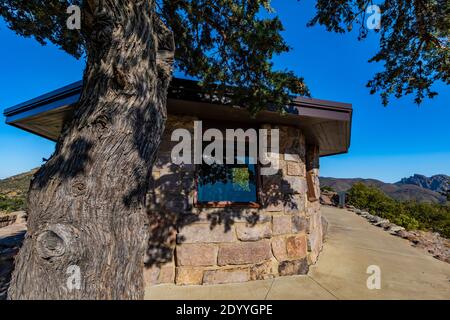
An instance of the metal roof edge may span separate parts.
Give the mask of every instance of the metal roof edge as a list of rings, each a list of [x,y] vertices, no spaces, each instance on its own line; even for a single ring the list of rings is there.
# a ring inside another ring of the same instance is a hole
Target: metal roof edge
[[[69,95],[77,94],[81,91],[82,85],[82,81],[78,81],[62,87],[39,96],[21,103],[5,109],[3,113],[7,117],[39,106],[43,104],[49,103],[53,101],[61,99]]]

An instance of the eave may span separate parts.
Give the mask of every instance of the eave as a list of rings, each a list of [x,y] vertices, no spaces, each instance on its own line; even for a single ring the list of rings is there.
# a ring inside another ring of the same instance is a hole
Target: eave
[[[279,112],[267,110],[262,111],[254,118],[244,109],[235,106],[220,104],[205,98],[195,81],[180,79],[174,79],[169,90],[167,107],[169,114],[188,115],[204,119],[252,123],[269,123],[296,126],[301,128],[305,134],[307,143],[319,144],[321,157],[348,152],[351,136],[352,110],[351,104],[310,98],[300,97],[293,99],[292,104],[286,108],[286,114],[282,116]],[[4,110],[7,124],[11,125],[54,141],[58,140],[64,122],[70,120],[80,96],[82,87],[82,80],[24,102]]]

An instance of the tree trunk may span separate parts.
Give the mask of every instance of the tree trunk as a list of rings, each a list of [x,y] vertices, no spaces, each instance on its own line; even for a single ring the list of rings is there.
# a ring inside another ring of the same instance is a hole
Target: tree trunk
[[[66,125],[52,157],[36,174],[31,184],[28,199],[28,233],[18,256],[9,291],[8,299],[143,299],[143,262],[148,236],[148,225],[146,211],[146,195],[152,167],[164,128],[166,117],[166,96],[171,77],[174,46],[172,34],[155,14],[154,1],[146,0],[109,1],[105,0],[87,0],[82,10],[82,30],[87,52],[87,65],[84,75],[83,91],[72,121]],[[80,288],[75,278],[80,270]]]

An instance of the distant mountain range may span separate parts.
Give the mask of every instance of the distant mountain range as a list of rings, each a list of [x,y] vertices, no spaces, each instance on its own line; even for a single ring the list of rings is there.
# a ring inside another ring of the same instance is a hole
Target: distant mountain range
[[[395,183],[387,183],[374,179],[350,178],[349,179],[341,178],[321,177],[320,180],[321,187],[328,186],[338,192],[350,189],[353,184],[360,182],[370,186],[374,186],[380,189],[388,195],[395,199],[403,201],[408,200],[415,200],[421,202],[427,202],[442,203],[446,202],[446,196],[447,192],[450,192],[450,177],[443,174],[435,175],[431,177],[427,177],[419,174],[414,174],[413,176],[401,179],[401,180]]]
[[[374,179],[350,178],[349,179],[341,178],[321,177],[320,182],[321,186],[327,186],[332,187],[336,192],[347,191],[354,183],[361,182],[367,185],[374,186],[380,189],[388,195],[395,199],[402,200],[416,200],[420,202],[426,201],[436,203],[440,202],[442,203],[446,201],[445,193],[450,192],[450,177],[443,174],[435,175],[431,177],[427,177],[419,174],[414,174],[413,176],[401,179],[398,183],[387,183]],[[31,171],[7,178],[0,181],[0,196],[11,198],[19,197],[24,198],[28,190],[30,181],[37,168]]]
[[[404,178],[400,180],[397,184],[401,184],[405,185],[407,184],[420,186],[420,187],[441,193],[446,194],[450,189],[450,177],[443,174],[435,175],[431,177],[427,177],[423,175],[418,174],[414,174],[414,175],[408,178]]]

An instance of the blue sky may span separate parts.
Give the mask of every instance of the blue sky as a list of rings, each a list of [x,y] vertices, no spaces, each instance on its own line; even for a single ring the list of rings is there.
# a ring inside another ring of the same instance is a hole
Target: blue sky
[[[305,28],[306,23],[313,14],[312,1],[274,0],[273,5],[284,24],[286,41],[293,47],[291,52],[275,59],[276,68],[287,68],[304,77],[311,90],[313,97],[352,103],[354,110],[351,147],[348,154],[321,158],[321,176],[374,178],[389,182],[417,173],[428,175],[440,173],[450,174],[450,141],[449,137],[450,113],[450,88],[442,84],[435,85],[440,95],[432,100],[428,100],[418,107],[409,97],[394,101],[386,108],[381,105],[379,97],[370,95],[364,85],[381,66],[366,62],[377,50],[378,43],[376,33],[371,33],[366,41],[358,42],[354,33],[343,35],[326,32],[323,27]],[[0,110],[62,86],[81,79],[84,66],[84,60],[76,60],[52,45],[41,46],[33,39],[27,39],[17,36],[0,21],[0,42],[2,46],[0,53]],[[0,116],[0,179],[42,165],[42,157],[47,157],[53,152],[54,143],[16,128],[4,124],[4,116]]]

